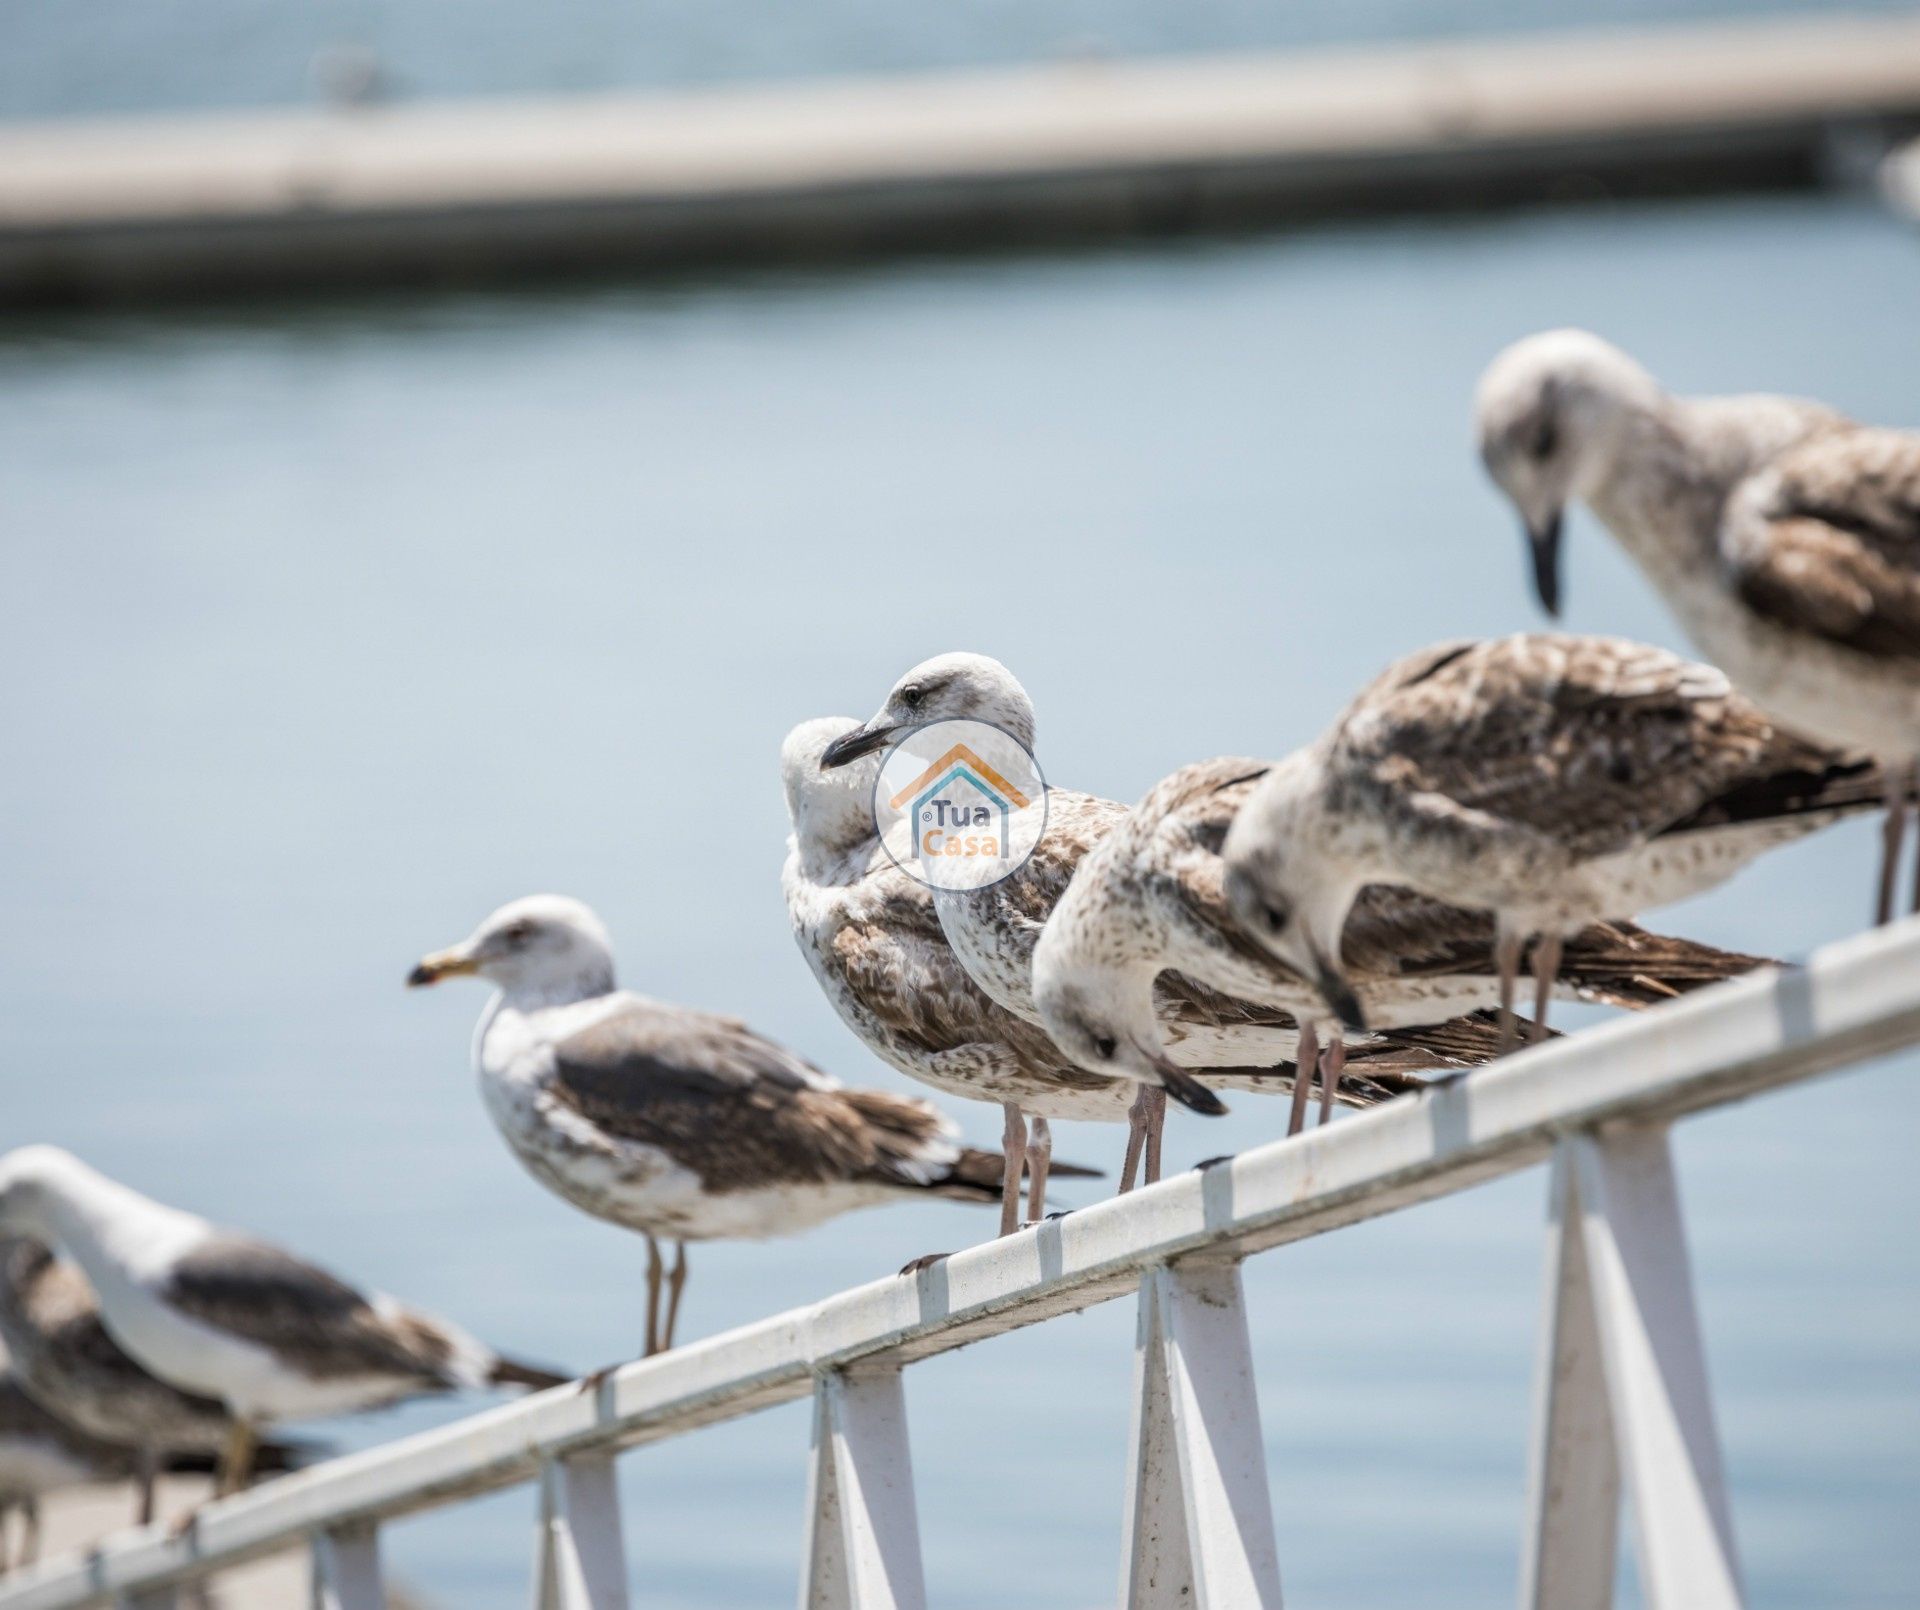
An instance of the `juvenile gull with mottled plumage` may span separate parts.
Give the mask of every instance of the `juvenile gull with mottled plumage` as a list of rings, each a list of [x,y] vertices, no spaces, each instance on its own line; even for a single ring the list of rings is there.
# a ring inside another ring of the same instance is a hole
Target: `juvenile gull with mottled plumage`
[[[1509,1019],[1522,946],[1536,935],[1537,1017],[1543,1018],[1565,940],[1591,924],[1673,902],[1715,887],[1760,854],[1882,800],[1881,774],[1870,761],[1823,748],[1779,729],[1715,669],[1626,640],[1537,634],[1438,645],[1398,662],[1361,693],[1319,742],[1274,765],[1245,802],[1224,841],[1230,893],[1250,935],[1316,983],[1330,1002],[1353,998],[1341,951],[1347,916],[1367,884],[1390,883],[1495,915],[1502,1011]]]
[[[1481,381],[1476,407],[1480,446],[1489,471],[1521,512],[1532,548],[1537,589],[1548,613],[1559,614],[1562,511],[1570,499],[1586,500],[1664,597],[1695,645],[1771,715],[1811,738],[1872,754],[1899,779],[1887,816],[1877,905],[1882,923],[1891,916],[1900,846],[1920,753],[1920,432],[1865,427],[1817,403],[1775,395],[1687,398],[1670,395],[1630,356],[1583,330],[1560,330],[1529,337],[1497,356]]]
[[[422,960],[408,981],[420,986],[458,975],[476,975],[496,986],[474,1039],[477,1070],[488,1109],[515,1156],[541,1183],[584,1212],[643,1233],[649,1248],[647,1354],[671,1347],[686,1276],[686,1243],[717,1239],[756,1239],[799,1232],[847,1211],[905,1199],[996,1200],[1004,1166],[1001,1156],[961,1146],[953,1126],[927,1102],[876,1091],[846,1089],[821,1070],[732,1018],[652,1000],[616,987],[611,943],[598,917],[579,901],[549,895],[524,898],[495,911],[467,940]],[[659,1242],[677,1242],[673,1272],[667,1277]],[[660,1301],[663,1277],[668,1289],[664,1321]]]
[[[137,1519],[152,1520],[155,1476],[166,1454],[186,1452],[218,1454],[235,1434],[234,1418],[222,1401],[176,1388],[144,1368],[114,1341],[103,1322],[94,1290],[77,1268],[30,1239],[0,1240],[0,1336],[16,1378],[36,1400],[84,1434],[132,1450],[138,1493]],[[301,1450],[269,1440],[256,1449],[256,1470],[291,1469]]]
[[[149,1199],[53,1146],[26,1146],[0,1158],[0,1234],[30,1238],[76,1263],[97,1295],[101,1319],[112,1339],[142,1367],[181,1390],[224,1402],[235,1423],[221,1468],[220,1492],[238,1491],[251,1476],[257,1432],[264,1424],[369,1410],[423,1394],[500,1385],[546,1387],[564,1378],[502,1357],[457,1327],[379,1294],[364,1294],[291,1253]]]

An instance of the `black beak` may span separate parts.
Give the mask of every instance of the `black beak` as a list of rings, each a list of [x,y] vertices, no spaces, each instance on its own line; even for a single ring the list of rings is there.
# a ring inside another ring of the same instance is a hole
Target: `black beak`
[[[1363,1033],[1368,1031],[1365,1014],[1357,995],[1343,974],[1329,962],[1316,944],[1312,949],[1315,966],[1315,985],[1331,1009],[1347,1029]]]
[[[1558,620],[1560,613],[1560,560],[1564,511],[1556,508],[1539,528],[1528,527],[1527,535],[1531,556],[1535,589],[1540,602],[1549,616]]]
[[[406,981],[407,986],[416,988],[433,985],[438,981],[439,975],[424,963],[415,966],[408,975]]]
[[[821,770],[836,769],[862,757],[886,745],[895,733],[892,727],[868,725],[856,728],[831,742],[822,753],[820,761]]]

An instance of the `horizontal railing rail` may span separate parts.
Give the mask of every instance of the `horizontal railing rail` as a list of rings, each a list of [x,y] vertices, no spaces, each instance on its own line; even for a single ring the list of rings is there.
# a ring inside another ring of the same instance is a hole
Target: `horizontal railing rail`
[[[542,1512],[539,1605],[604,1610],[627,1604],[613,1455],[811,1394],[816,1402],[812,1525],[802,1604],[903,1609],[924,1603],[900,1366],[1134,1292],[1142,1293],[1125,1605],[1277,1606],[1279,1587],[1237,1263],[1248,1255],[1406,1207],[1554,1158],[1547,1307],[1534,1452],[1534,1498],[1521,1571],[1528,1605],[1609,1603],[1619,1492],[1633,1497],[1649,1604],[1700,1610],[1742,1602],[1665,1127],[1677,1118],[1920,1042],[1920,919],[1824,948],[1804,966],[1765,972],[1529,1050],[1426,1091],[958,1253],[919,1274],[889,1278],[614,1371],[591,1393],[564,1387],[302,1472],[206,1506],[184,1536],[156,1527],[116,1534],[87,1556],[54,1559],[0,1582],[0,1610],[59,1610],[105,1603],[155,1610],[174,1604],[176,1587],[297,1543],[313,1549],[316,1605],[353,1610],[382,1605],[376,1529],[386,1520],[516,1484],[538,1482]]]

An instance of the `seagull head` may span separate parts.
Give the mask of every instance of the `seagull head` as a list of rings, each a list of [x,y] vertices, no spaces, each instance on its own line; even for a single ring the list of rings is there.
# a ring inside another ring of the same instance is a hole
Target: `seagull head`
[[[1154,985],[1163,960],[1140,943],[1139,924],[1128,922],[1110,901],[1101,900],[1097,849],[1085,862],[1048,919],[1033,952],[1031,973],[1035,1006],[1050,1037],[1068,1058],[1087,1072],[1151,1084],[1164,1084],[1163,1074],[1170,1065],[1155,1007]]]
[[[539,996],[551,999],[587,999],[613,989],[613,959],[609,935],[597,915],[581,901],[555,895],[534,895],[503,905],[463,941],[422,958],[406,979],[410,987],[430,986],[452,976],[478,975],[511,995]]]
[[[1483,373],[1476,397],[1476,425],[1480,454],[1489,474],[1519,511],[1530,553],[1535,590],[1546,613],[1558,617],[1561,603],[1560,558],[1564,510],[1570,500],[1589,497],[1606,477],[1634,413],[1659,406],[1663,396],[1657,383],[1630,356],[1584,330],[1562,329],[1529,336],[1501,352]]]
[[[824,852],[829,855],[852,848],[876,833],[872,804],[872,767],[848,764],[832,769],[824,768],[821,759],[835,741],[861,727],[856,718],[839,716],[817,718],[799,723],[785,736],[780,755],[782,781],[794,839],[802,855]]]
[[[0,1155],[0,1236],[22,1235],[45,1241],[52,1235],[51,1211],[64,1186],[90,1172],[78,1158],[57,1146],[35,1143]]]
[[[1035,743],[1034,707],[1023,686],[1001,662],[981,654],[958,652],[939,655],[915,666],[897,681],[872,719],[837,738],[824,752],[820,765],[831,770],[882,748],[912,729],[943,721],[970,720],[1001,728],[1031,753]]]
[[[1223,846],[1225,894],[1237,921],[1252,939],[1312,984],[1345,1027],[1360,1032],[1367,1028],[1363,1006],[1340,964],[1341,940],[1348,911],[1368,878],[1353,866],[1349,846],[1340,844],[1340,825],[1324,805],[1309,758],[1304,753],[1274,767],[1241,808]]]

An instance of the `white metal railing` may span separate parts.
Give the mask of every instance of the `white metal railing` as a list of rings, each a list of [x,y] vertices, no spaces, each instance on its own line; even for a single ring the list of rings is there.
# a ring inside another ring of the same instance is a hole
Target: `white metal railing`
[[[1621,1493],[1633,1503],[1645,1600],[1655,1610],[1722,1610],[1743,1600],[1667,1131],[1674,1118],[1920,1041],[1920,919],[1823,949],[1805,968],[1753,976],[1520,1054],[1459,1080],[960,1253],[915,1276],[890,1278],[618,1370],[593,1395],[564,1387],[281,1479],[207,1507],[186,1537],[156,1527],[117,1534],[88,1556],[55,1559],[0,1583],[0,1610],[53,1610],[92,1605],[174,1610],[183,1585],[296,1542],[311,1547],[315,1605],[328,1610],[384,1610],[377,1532],[382,1521],[511,1485],[537,1482],[541,1508],[535,1601],[544,1610],[625,1610],[628,1600],[615,1468],[616,1452],[811,1394],[815,1400],[809,1530],[800,1603],[818,1610],[924,1610],[925,1596],[901,1369],[919,1359],[1137,1291],[1140,1309],[1122,1593],[1125,1610],[1278,1607],[1280,1584],[1239,1267],[1244,1257],[1551,1159],[1547,1292],[1521,1580],[1523,1610],[1588,1610],[1611,1603]]]

